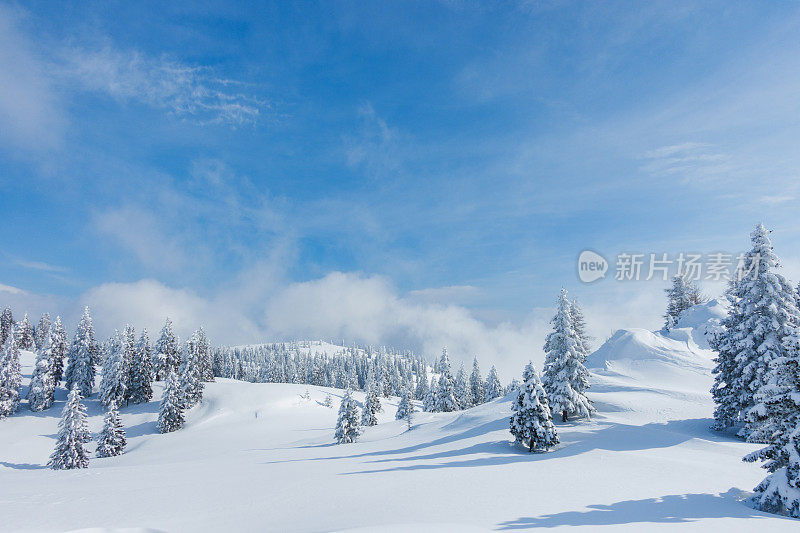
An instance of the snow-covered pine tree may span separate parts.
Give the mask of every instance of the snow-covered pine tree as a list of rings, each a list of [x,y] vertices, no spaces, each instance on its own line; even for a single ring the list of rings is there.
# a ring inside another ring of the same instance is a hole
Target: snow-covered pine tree
[[[195,332],[187,343],[185,356],[180,368],[180,382],[183,393],[184,408],[189,409],[201,401],[204,387],[201,378],[199,342],[197,332]]]
[[[495,366],[493,365],[488,374],[485,386],[485,401],[488,402],[503,395],[503,388],[500,382]]]
[[[523,371],[523,382],[518,389],[517,396],[512,406],[513,413],[510,420],[510,430],[517,442],[526,446],[530,452],[546,451],[556,445],[559,441],[556,429],[553,423],[546,392],[532,363],[530,361]]]
[[[88,468],[89,454],[84,445],[91,440],[87,424],[86,408],[82,403],[82,397],[79,384],[75,383],[69,394],[66,404],[62,413],[55,449],[47,465],[54,469]]]
[[[180,343],[173,331],[172,321],[167,318],[156,343],[153,358],[153,365],[154,380],[161,381],[165,379],[171,370],[178,371],[181,362],[180,347]]]
[[[464,368],[462,363],[459,369],[454,380],[454,389],[457,402],[460,409],[467,409],[473,406],[473,403],[471,391]]]
[[[770,365],[773,360],[792,357],[787,347],[800,322],[796,293],[786,279],[775,271],[780,264],[773,251],[768,230],[760,223],[751,234],[752,249],[745,257],[737,272],[737,276],[727,294],[731,302],[728,317],[721,322],[724,328],[712,341],[711,345],[718,353],[715,384],[712,393],[718,404],[715,414],[715,428],[720,429],[745,422],[738,435],[744,438],[762,438],[758,428],[763,421],[758,412],[747,414],[756,405],[755,394],[766,384]]]
[[[451,373],[449,360],[447,354],[446,348],[443,348],[442,356],[439,363],[440,371],[440,376],[436,388],[433,409],[434,412],[452,412],[458,410],[459,406],[455,394],[455,387],[453,378]]]
[[[47,345],[38,350],[37,356],[29,387],[27,398],[29,403],[29,408],[35,412],[41,411],[50,408],[54,402],[54,393],[56,385],[53,375],[53,366],[51,358],[52,346],[48,338]]]
[[[27,313],[25,313],[23,320],[17,324],[16,334],[17,336],[17,345],[20,350],[35,351],[36,348],[34,328],[29,319]]]
[[[415,391],[415,395],[416,399],[421,401],[425,399],[429,391],[429,385],[427,371],[427,365],[422,364],[419,371],[417,378],[417,383]]]
[[[165,433],[175,431],[183,427],[184,422],[183,407],[183,392],[177,375],[174,370],[171,370],[167,376],[164,389],[162,394],[157,425],[160,432]]]
[[[127,442],[125,432],[116,404],[113,400],[108,406],[108,410],[104,419],[104,425],[100,435],[96,452],[98,457],[108,457],[120,455],[123,453]]]
[[[200,372],[200,380],[206,382],[214,382],[213,360],[208,339],[203,327],[200,327],[196,332],[197,356]]]
[[[50,357],[52,365],[52,374],[55,386],[59,384],[63,377],[64,361],[67,358],[69,350],[69,341],[61,321],[61,317],[57,316],[55,323],[51,326],[49,340]]]
[[[343,397],[339,409],[335,432],[335,438],[338,444],[351,443],[355,442],[362,432],[359,425],[359,410],[356,402],[352,397],[351,391],[347,389]]]
[[[371,369],[367,382],[365,399],[362,413],[361,424],[363,426],[373,426],[377,425],[377,413],[383,411],[380,401],[379,391],[380,387],[379,385],[375,380],[375,375]]]
[[[409,389],[404,389],[401,393],[400,400],[396,414],[396,420],[405,420],[410,431],[413,419],[413,415],[416,410],[411,392]]]
[[[38,350],[43,350],[50,334],[51,322],[50,315],[47,313],[43,313],[34,331],[34,339],[35,345]]]
[[[11,335],[13,331],[14,323],[13,315],[11,309],[7,306],[0,315],[0,349],[4,346],[9,335]]]
[[[151,385],[151,352],[146,330],[143,330],[138,341],[134,347],[133,360],[128,372],[128,384],[127,397],[130,402],[135,404],[146,403],[152,398],[153,393]]]
[[[668,302],[667,310],[664,316],[665,320],[665,330],[668,330],[677,323],[682,313],[694,305],[692,295],[698,293],[691,282],[681,273],[672,277],[672,286],[664,290],[667,296]]]
[[[69,353],[69,360],[64,377],[67,389],[72,390],[73,386],[77,383],[83,397],[91,397],[95,376],[95,365],[99,357],[99,346],[95,338],[89,307],[85,307],[84,311],[77,328],[76,334]]]
[[[756,487],[752,501],[759,510],[800,518],[800,332],[796,333],[783,341],[788,355],[772,360],[766,382],[754,397],[756,404],[748,413],[754,423],[761,423],[751,436],[752,440],[767,442],[768,446],[744,457],[747,462],[759,460],[765,461],[764,466],[771,474]]]
[[[433,379],[427,392],[422,400],[423,406],[424,411],[429,412],[433,412],[435,407],[438,385],[438,381],[435,379]],[[437,364],[438,367],[438,361]]]
[[[100,399],[103,405],[109,408],[111,404],[119,405],[123,403],[127,395],[128,380],[128,376],[125,353],[125,343],[110,342],[108,346],[109,353],[104,357],[100,387]]]
[[[473,404],[476,405],[483,403],[485,399],[485,385],[481,375],[477,357],[474,357],[473,366],[470,378],[469,385]]]
[[[20,401],[20,388],[22,380],[20,361],[20,352],[17,346],[17,339],[13,333],[8,336],[8,338],[0,354],[0,420],[15,413],[18,409]]]
[[[556,314],[552,320],[553,331],[548,334],[544,347],[545,355],[543,386],[547,393],[552,412],[560,414],[564,423],[571,417],[588,418],[595,411],[584,392],[589,388],[588,372],[581,361],[586,357],[582,352],[581,342],[572,324],[571,305],[567,297],[567,291],[562,288],[559,298]]]
[[[582,355],[581,363],[584,363],[591,352],[590,338],[588,334],[585,317],[582,309],[578,303],[577,299],[573,299],[570,303],[570,315],[572,320],[573,328],[577,335],[579,349]]]

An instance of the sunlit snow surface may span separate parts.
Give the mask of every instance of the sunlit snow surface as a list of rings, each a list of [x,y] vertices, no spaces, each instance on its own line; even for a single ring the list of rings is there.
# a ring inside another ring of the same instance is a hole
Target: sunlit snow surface
[[[334,445],[332,439],[340,390],[300,385],[246,383],[223,379],[207,385],[204,402],[188,413],[186,428],[167,435],[156,434],[157,401],[121,409],[130,442],[124,456],[92,460],[87,470],[51,471],[44,466],[52,449],[65,393],[59,389],[57,405],[43,413],[31,413],[24,402],[20,413],[0,423],[0,530],[21,531],[133,528],[138,531],[512,531],[539,527],[596,530],[797,531],[800,522],[754,511],[740,501],[765,474],[758,466],[741,462],[741,456],[757,447],[710,431],[711,352],[678,331],[668,337],[640,330],[618,332],[589,359],[596,367],[590,396],[600,412],[595,421],[560,424],[561,447],[548,454],[532,455],[511,445],[508,429],[509,397],[462,412],[447,414],[418,413],[412,431],[393,419],[397,399],[384,400],[379,426],[367,429],[358,444]],[[95,397],[87,402],[92,432],[101,429],[102,413]],[[34,356],[24,353],[24,372],[29,378]],[[334,409],[321,405],[328,392],[334,397]],[[300,397],[308,389],[311,400]]]

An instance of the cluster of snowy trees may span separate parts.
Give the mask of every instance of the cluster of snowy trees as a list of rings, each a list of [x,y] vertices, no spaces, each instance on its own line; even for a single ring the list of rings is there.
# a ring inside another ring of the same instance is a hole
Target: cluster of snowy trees
[[[690,280],[689,281],[683,273],[675,275],[672,279],[672,284],[669,288],[665,289],[668,301],[667,311],[664,316],[665,320],[664,331],[670,331],[678,322],[682,313],[693,306],[703,303],[707,300],[702,294],[697,284]]]
[[[512,406],[513,413],[510,420],[510,430],[516,441],[526,446],[530,452],[547,451],[559,442],[556,428],[553,423],[552,413],[560,414],[564,423],[570,418],[590,418],[595,410],[585,393],[589,387],[587,370],[584,364],[590,351],[584,315],[577,302],[568,299],[566,290],[562,288],[558,301],[556,314],[551,321],[553,329],[546,338],[544,348],[545,354],[544,373],[541,379],[531,362],[526,366]]]
[[[0,419],[15,413],[21,404],[20,391],[21,386],[20,349],[35,352],[36,358],[27,397],[29,409],[42,412],[54,404],[56,391],[62,380],[69,393],[63,412],[55,450],[48,464],[55,469],[80,468],[88,466],[88,453],[83,445],[92,439],[86,426],[86,413],[82,400],[92,395],[96,379],[97,367],[101,368],[99,399],[107,410],[103,429],[98,438],[97,456],[106,457],[121,454],[125,445],[125,434],[117,406],[149,402],[153,394],[152,381],[166,380],[159,415],[158,427],[163,432],[178,430],[183,424],[183,412],[198,403],[202,398],[203,382],[214,380],[212,352],[203,328],[197,329],[183,348],[173,330],[171,321],[167,319],[156,344],[152,348],[146,329],[137,337],[132,326],[126,325],[122,332],[117,331],[104,343],[97,342],[88,306],[78,324],[74,339],[70,342],[59,316],[52,324],[48,314],[44,314],[35,327],[26,316],[17,323],[8,307],[0,315]]]
[[[711,392],[716,403],[714,428],[720,430],[736,428],[739,436],[751,442],[764,443],[766,447],[745,457],[745,461],[763,460],[765,468],[771,473],[755,490],[754,503],[759,509],[800,518],[800,302],[797,289],[778,272],[779,262],[774,252],[767,229],[759,223],[751,234],[752,249],[744,256],[726,292],[729,303],[729,313],[722,323],[723,329],[711,339],[710,344],[718,353],[714,370],[715,382]]]

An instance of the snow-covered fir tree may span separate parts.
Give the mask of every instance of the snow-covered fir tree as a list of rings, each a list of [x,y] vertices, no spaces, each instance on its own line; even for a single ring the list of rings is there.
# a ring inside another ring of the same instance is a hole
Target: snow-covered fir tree
[[[333,406],[333,402],[332,398],[330,394],[327,394],[324,400],[322,405],[325,407],[332,408]]]
[[[41,411],[50,408],[54,402],[54,393],[56,385],[53,375],[53,366],[51,357],[52,347],[48,339],[48,344],[38,351],[33,372],[31,378],[27,397],[30,409],[35,412]]]
[[[17,346],[17,338],[11,333],[7,339],[5,344],[0,352],[0,420],[15,413],[18,409],[20,401],[20,387],[22,382],[22,378],[20,360],[20,352]]]
[[[763,421],[758,411],[747,414],[756,404],[755,395],[767,382],[771,361],[792,357],[789,347],[800,321],[795,290],[785,278],[776,272],[779,262],[773,251],[768,230],[760,223],[751,234],[752,250],[744,256],[726,295],[730,302],[729,314],[722,322],[723,329],[709,343],[718,353],[714,370],[715,378],[712,394],[717,405],[715,412],[715,430],[743,424],[738,435],[748,439],[761,439],[763,434],[757,430]]]
[[[586,359],[591,352],[590,338],[588,334],[585,316],[582,309],[576,299],[573,299],[570,303],[570,315],[572,320],[573,328],[577,335],[579,350],[582,356],[581,362],[585,363]]]
[[[421,364],[419,372],[417,378],[417,383],[414,394],[417,400],[424,400],[429,391],[429,386],[427,370],[427,365]]]
[[[759,425],[753,439],[768,443],[765,448],[747,455],[744,460],[750,462],[758,460],[766,461],[762,466],[772,473],[756,487],[752,501],[759,510],[800,518],[800,335],[796,332],[793,336],[784,340],[787,355],[772,360],[766,382],[754,396],[756,404],[748,413]]]
[[[588,372],[582,362],[585,358],[579,337],[572,324],[571,304],[567,298],[567,291],[562,288],[558,302],[557,312],[552,321],[553,331],[548,334],[544,347],[545,355],[543,385],[548,397],[550,409],[561,417],[564,423],[571,417],[588,418],[595,411],[584,392],[589,388]]]
[[[36,349],[34,328],[29,319],[27,313],[24,316],[23,320],[16,325],[16,329],[17,345],[20,350],[33,351]]]
[[[665,320],[665,329],[669,331],[678,321],[682,313],[697,304],[702,303],[703,299],[696,284],[686,278],[685,274],[681,273],[673,276],[671,288],[665,289],[668,301],[667,311],[664,316]]]
[[[450,364],[446,349],[444,348],[439,362],[440,372],[440,376],[437,383],[432,411],[435,412],[452,412],[459,409],[459,405],[455,395],[455,387],[454,380],[451,373]]]
[[[13,332],[14,322],[12,311],[9,307],[6,307],[0,315],[0,349],[4,346],[8,337]]]
[[[96,453],[98,457],[108,457],[120,455],[122,454],[127,443],[125,432],[116,404],[113,400],[108,406],[108,410],[104,419],[104,425],[99,437]]]
[[[474,357],[473,366],[470,376],[469,385],[473,404],[476,405],[483,403],[485,399],[485,385],[481,375],[477,357]]]
[[[153,358],[153,367],[154,379],[157,381],[163,381],[172,370],[177,372],[181,363],[180,343],[173,330],[172,321],[167,318],[155,346]]]
[[[38,350],[43,350],[50,334],[51,322],[50,315],[47,313],[43,313],[34,331],[34,339],[35,345]]]
[[[431,383],[426,394],[422,399],[424,411],[429,412],[433,412],[435,409],[436,400],[437,396],[438,382],[435,378]]]
[[[495,366],[493,365],[490,369],[485,385],[485,394],[484,398],[486,402],[490,401],[503,395],[503,388],[500,382]]]
[[[404,389],[401,393],[400,401],[398,405],[397,411],[395,416],[396,420],[405,420],[409,429],[411,429],[414,413],[416,410],[413,400],[413,395],[409,389]]]
[[[48,345],[50,352],[50,357],[52,365],[52,375],[56,387],[62,379],[64,368],[64,360],[67,358],[70,346],[68,338],[61,321],[61,317],[57,316],[55,323],[51,326]]]
[[[365,399],[362,412],[361,425],[366,426],[372,426],[377,425],[377,413],[382,412],[382,407],[380,402],[379,389],[379,385],[375,380],[374,374],[371,370],[368,380]]]
[[[516,397],[512,406],[513,413],[510,420],[510,430],[516,441],[526,446],[530,452],[541,451],[546,451],[556,445],[559,441],[556,429],[552,421],[552,417],[548,402],[547,394],[532,363],[530,361],[523,371],[523,381],[518,388]]]
[[[56,470],[64,469],[87,468],[89,461],[89,454],[84,445],[91,440],[87,424],[87,418],[86,409],[82,402],[82,397],[79,384],[75,383],[70,392],[60,420],[55,449],[47,465]]]
[[[454,380],[454,389],[457,402],[460,409],[467,409],[473,406],[473,402],[471,390],[467,378],[466,373],[462,364],[459,369]]]
[[[134,346],[133,361],[128,370],[127,397],[129,402],[134,404],[145,403],[151,400],[153,393],[151,383],[152,376],[151,365],[151,353],[149,341],[146,330],[143,330],[138,341]]]
[[[178,377],[174,370],[170,370],[166,380],[161,399],[157,427],[161,433],[165,433],[175,431],[183,427],[184,422],[183,405],[183,391]]]
[[[204,387],[201,377],[200,358],[201,357],[199,339],[196,331],[187,343],[185,352],[185,356],[181,364],[179,377],[183,395],[184,406],[187,410],[201,401]]]
[[[340,405],[335,431],[335,438],[338,444],[351,443],[355,442],[361,433],[361,429],[359,425],[359,410],[356,402],[352,397],[352,392],[348,388],[345,392]]]
[[[77,328],[76,334],[69,353],[69,361],[64,376],[67,389],[72,390],[73,386],[77,383],[83,397],[91,397],[95,376],[95,365],[99,358],[100,349],[95,336],[89,309],[86,306]]]
[[[124,402],[127,394],[128,379],[127,364],[125,352],[124,342],[110,342],[108,347],[109,353],[104,357],[100,387],[100,399],[103,405],[108,408],[111,404],[119,405]]]
[[[200,377],[201,381],[208,382],[214,381],[213,362],[209,342],[203,327],[200,327],[195,333],[196,340],[195,341],[196,345],[197,357],[200,373]]]

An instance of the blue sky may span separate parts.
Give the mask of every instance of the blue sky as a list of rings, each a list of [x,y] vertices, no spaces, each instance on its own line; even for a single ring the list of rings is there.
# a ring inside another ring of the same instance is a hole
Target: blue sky
[[[270,3],[254,9],[251,2],[170,2],[0,3],[0,272],[1,296],[21,312],[57,311],[72,319],[84,302],[92,305],[103,333],[128,321],[154,328],[170,313],[184,330],[203,322],[220,343],[309,336],[401,345],[426,350],[445,343],[459,356],[485,352],[487,358],[538,358],[547,318],[562,284],[584,303],[599,341],[615,327],[657,327],[663,312],[662,283],[578,283],[574,260],[588,247],[611,257],[620,252],[741,251],[753,225],[761,220],[774,230],[775,247],[793,280],[800,274],[799,233],[796,222],[800,161],[800,5],[796,2],[453,2]]]

